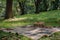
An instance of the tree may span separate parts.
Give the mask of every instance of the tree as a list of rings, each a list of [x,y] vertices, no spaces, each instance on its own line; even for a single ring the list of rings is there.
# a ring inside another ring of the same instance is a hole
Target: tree
[[[58,7],[59,0],[55,0],[55,9],[59,8]]]
[[[53,0],[55,1],[51,1],[51,6],[52,4],[51,8],[52,10],[56,10],[58,7],[59,0]]]
[[[18,0],[19,6],[21,11],[21,15],[24,15],[25,13],[25,0]]]
[[[35,11],[36,9],[35,13],[39,13],[40,12],[39,9],[40,2],[43,0],[35,0]]]
[[[47,11],[48,7],[47,0],[42,0],[43,4],[42,3],[43,7],[43,11]]]
[[[5,19],[13,18],[12,7],[13,0],[6,0],[6,10]]]

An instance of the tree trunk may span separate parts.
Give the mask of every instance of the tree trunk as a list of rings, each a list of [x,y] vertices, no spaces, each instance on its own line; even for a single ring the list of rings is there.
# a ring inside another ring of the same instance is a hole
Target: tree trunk
[[[47,11],[48,7],[47,2],[47,0],[43,0],[43,2],[44,8],[43,6],[44,10],[42,11]]]
[[[24,6],[24,2],[19,2],[19,6],[21,11],[21,15],[24,15],[25,13],[24,8],[25,10]]]
[[[39,13],[40,12],[39,7],[41,0],[35,0],[35,9],[36,7],[35,11],[36,9],[35,13]]]
[[[59,0],[55,0],[55,9],[58,9],[58,6]]]
[[[5,19],[13,18],[12,7],[13,0],[6,0],[7,4],[6,2],[6,10]]]
[[[58,6],[59,0],[56,0],[51,2],[52,8],[52,10],[54,10],[58,9]]]

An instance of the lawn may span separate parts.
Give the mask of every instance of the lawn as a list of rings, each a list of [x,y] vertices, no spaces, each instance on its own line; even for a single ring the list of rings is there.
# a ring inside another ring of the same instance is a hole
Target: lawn
[[[9,31],[9,33],[1,31],[0,32],[0,40],[4,40],[2,39],[9,40],[19,40],[17,39],[22,40],[33,40],[29,38],[22,35],[18,35],[17,33],[10,33]],[[55,33],[48,37],[49,36],[44,36],[38,40],[60,40],[60,32],[57,32]]]
[[[10,33],[6,32],[0,31],[0,40],[31,40],[31,39],[22,35],[18,35],[17,33],[12,33],[8,32]]]
[[[38,14],[30,13],[32,14],[27,14],[20,16],[22,15],[18,16],[15,16],[15,18],[18,18],[19,20],[13,21],[5,20],[1,19],[0,22],[0,28],[11,28],[12,26],[12,28],[20,26],[24,26],[28,25],[33,24],[38,21],[46,22],[45,23],[45,25],[56,26],[60,26],[60,10],[53,10],[55,11],[42,12],[41,12]],[[21,19],[23,18],[25,19]],[[19,18],[22,18],[20,19]],[[10,20],[11,20],[11,19],[10,18]]]
[[[57,32],[53,34],[49,37],[46,37],[46,36],[39,39],[40,40],[60,40],[60,32]]]

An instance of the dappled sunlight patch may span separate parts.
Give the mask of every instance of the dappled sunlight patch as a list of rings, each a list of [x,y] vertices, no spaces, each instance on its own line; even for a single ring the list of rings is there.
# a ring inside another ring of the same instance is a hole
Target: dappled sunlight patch
[[[21,22],[17,23],[13,22],[14,23],[8,22],[6,23],[0,24],[0,28],[10,28],[12,27],[13,28],[21,26],[29,25],[31,23],[27,23],[25,22],[26,23],[23,22],[19,23]],[[2,27],[2,26],[3,26],[4,27]]]
[[[17,27],[22,26],[29,25],[29,23],[16,23],[18,24],[14,23],[10,25],[13,27]]]
[[[4,20],[7,21],[15,21],[24,20],[28,18],[26,17],[22,18],[16,18]]]
[[[26,14],[22,16],[17,17],[12,19],[2,20],[0,20],[0,27],[5,27],[3,26],[7,27],[11,27],[14,26],[15,23],[15,27],[17,24],[19,26],[20,25],[24,26],[26,23],[26,25],[30,24],[34,24],[35,22],[40,21],[45,22],[45,25],[58,26],[60,26],[60,18],[59,14],[60,16],[60,11],[56,10],[52,11],[44,12],[42,12],[39,14]]]

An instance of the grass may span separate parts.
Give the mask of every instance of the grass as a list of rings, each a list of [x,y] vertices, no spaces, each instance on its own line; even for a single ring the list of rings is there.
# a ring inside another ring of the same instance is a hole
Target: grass
[[[6,32],[0,31],[0,40],[4,40],[2,39],[7,40],[19,40],[17,39],[22,40],[31,40],[31,39],[22,35],[18,35],[17,33],[12,33],[8,32],[10,33]]]
[[[53,34],[49,37],[43,37],[38,40],[60,40],[60,32],[57,32]]]
[[[10,33],[6,32],[0,31],[0,40],[2,40],[2,38],[6,38],[6,40],[18,40],[16,39],[23,40],[33,40],[27,37],[22,35],[18,35],[17,33],[12,33],[8,32]],[[48,37],[49,36],[44,36],[38,40],[60,40],[60,32],[57,32],[55,33]]]
[[[45,25],[58,26],[60,26],[60,10],[53,10],[55,11],[42,12],[38,14],[33,14],[35,13],[30,14],[26,14],[21,16],[16,16],[16,18],[25,18],[25,17],[27,18],[23,20],[13,21],[8,21],[0,20],[0,28],[4,28],[2,27],[7,28],[9,28],[14,27],[12,28],[20,26],[25,26],[31,24],[35,23],[33,22],[41,21],[45,22]]]

